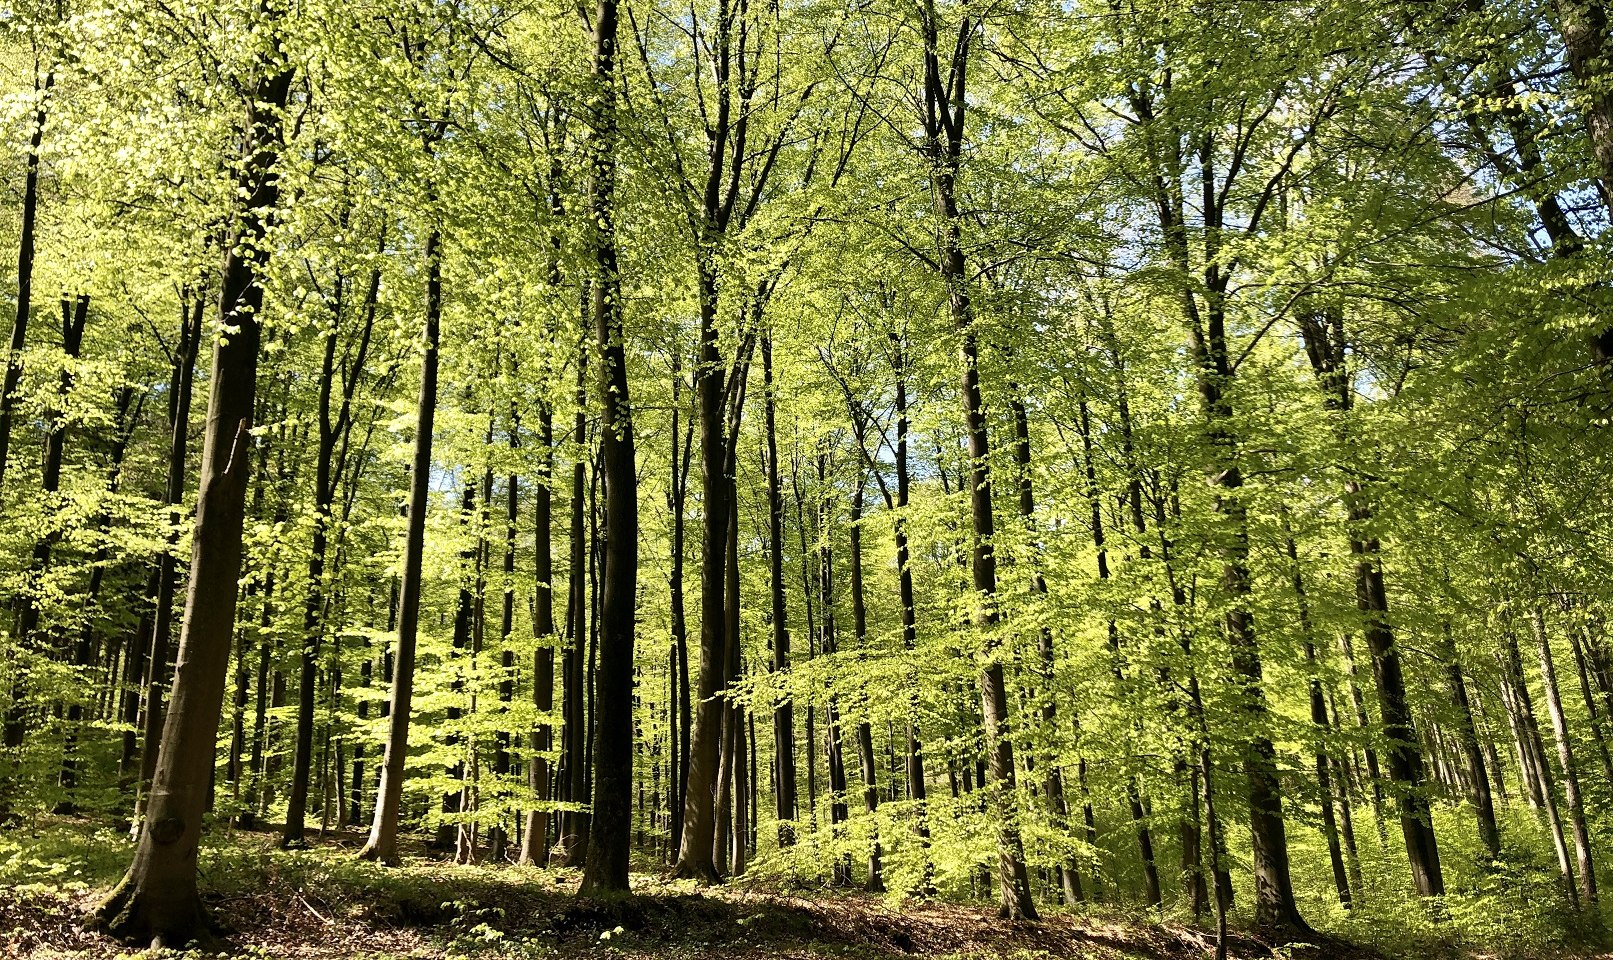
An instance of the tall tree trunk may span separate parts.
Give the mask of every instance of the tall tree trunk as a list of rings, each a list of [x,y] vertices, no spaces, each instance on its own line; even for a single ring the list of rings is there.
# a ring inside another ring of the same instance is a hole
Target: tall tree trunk
[[[1494,805],[1479,735],[1475,726],[1472,708],[1459,654],[1448,622],[1442,625],[1439,656],[1444,662],[1451,694],[1457,710],[1457,735],[1471,788],[1480,838],[1491,861],[1499,860],[1501,854],[1500,834],[1495,815]]]
[[[542,717],[531,739],[532,755],[527,765],[528,783],[539,805],[527,813],[520,855],[521,864],[545,867],[549,856],[549,817],[545,807],[550,797],[553,769],[547,754],[553,750],[553,728],[546,718],[553,709],[555,624],[553,613],[552,507],[553,455],[552,410],[548,404],[539,404],[539,439],[541,446],[538,482],[534,486],[535,516],[534,555],[535,592],[533,607],[533,628],[539,645],[534,657],[534,705]]]
[[[424,252],[427,271],[422,370],[417,408],[409,506],[397,622],[397,638],[387,710],[389,722],[370,835],[358,856],[391,865],[398,864],[397,835],[406,765],[421,594],[425,525],[428,512],[434,423],[436,410],[442,294],[440,234],[434,229],[427,234]]]
[[[773,652],[772,668],[782,674],[790,668],[790,641],[783,576],[783,501],[776,428],[776,396],[771,335],[763,335],[761,342],[763,363],[765,428],[769,514],[770,616]],[[793,699],[787,694],[781,696],[774,710],[775,778],[774,791],[779,847],[786,847],[794,844],[797,809],[794,715]]]
[[[870,892],[883,892],[885,888],[882,875],[882,850],[876,817],[879,799],[876,762],[870,720],[865,716],[858,724],[855,732],[863,790],[864,805],[872,824],[867,866],[868,878],[864,888]],[[848,537],[849,542],[850,579],[855,645],[859,652],[867,649],[867,609],[862,557],[861,524],[864,503],[866,476],[860,468],[852,497]]]
[[[278,63],[266,62],[251,97],[244,137],[246,163],[241,174],[242,203],[221,272],[220,324],[236,331],[215,344],[190,576],[174,684],[148,806],[149,828],[142,830],[130,871],[94,912],[97,922],[123,942],[180,947],[209,924],[197,887],[197,860],[228,670],[241,558],[260,335],[259,317],[264,292],[258,281],[270,257],[264,235],[280,197],[276,167],[283,140],[282,113],[287,103],[294,73]]]
[[[587,540],[587,395],[586,366],[589,349],[586,343],[579,348],[573,436],[574,445],[568,571],[568,597],[565,646],[562,658],[563,689],[563,773],[562,798],[576,805],[586,802],[586,754],[588,731],[586,724],[584,647],[588,630],[586,566]],[[559,852],[565,866],[582,866],[587,850],[587,814],[574,809],[560,814]]]
[[[1398,647],[1390,624],[1378,538],[1365,532],[1373,514],[1359,481],[1346,480],[1344,496],[1349,520],[1349,541],[1355,564],[1357,605],[1364,618],[1363,632],[1371,652],[1387,748],[1388,772],[1393,788],[1414,883],[1420,895],[1427,897],[1444,895],[1444,883],[1424,780],[1424,760],[1405,685]],[[1340,416],[1347,416],[1352,408],[1353,390],[1346,361],[1347,344],[1343,312],[1335,308],[1300,314],[1299,323],[1309,360],[1323,390],[1326,407]],[[1351,440],[1346,420],[1335,419],[1335,431],[1341,439]]]
[[[600,356],[601,460],[606,497],[605,561],[597,696],[608,706],[599,712],[595,737],[593,796],[588,857],[581,888],[583,893],[626,892],[629,888],[633,727],[633,671],[638,559],[638,497],[632,416],[614,222],[615,157],[617,124],[614,79],[618,11],[616,0],[599,0],[595,16],[594,95],[597,99],[592,152],[592,207],[596,264],[593,309]]]
[[[1589,831],[1572,742],[1561,697],[1543,612],[1537,605],[1531,613],[1531,623],[1537,644],[1548,709],[1563,777],[1563,790],[1573,833],[1579,895],[1582,907],[1594,910],[1598,899]]]
[[[975,627],[988,638],[978,684],[986,747],[993,784],[990,795],[997,823],[999,914],[1007,919],[1038,919],[1031,893],[1019,827],[1013,752],[1004,673],[996,642],[989,638],[998,623],[994,516],[989,462],[990,450],[981,388],[977,343],[961,235],[962,217],[956,192],[962,157],[969,53],[978,24],[966,13],[945,71],[940,64],[937,16],[933,2],[927,1],[920,10],[925,43],[924,112],[927,150],[931,160],[932,201],[938,225],[937,269],[947,295],[949,317],[960,344],[960,389],[968,442],[972,543],[970,559]]]
[[[9,458],[9,442],[21,375],[27,328],[30,317],[32,282],[35,255],[41,144],[47,120],[48,101],[55,77],[53,70],[47,70],[42,80],[39,75],[41,64],[36,61],[33,69],[35,106],[33,113],[26,158],[18,256],[16,307],[7,355],[3,382],[0,386],[0,488],[2,488]]]
[[[688,671],[687,633],[684,596],[686,495],[693,424],[681,427],[683,375],[676,353],[673,362],[673,393],[670,467],[671,477],[667,499],[672,525],[669,597],[671,624],[671,648],[669,652],[669,686],[673,708],[669,716],[672,737],[669,769],[672,786],[669,795],[669,856],[675,859],[681,839],[689,761],[692,717]]]

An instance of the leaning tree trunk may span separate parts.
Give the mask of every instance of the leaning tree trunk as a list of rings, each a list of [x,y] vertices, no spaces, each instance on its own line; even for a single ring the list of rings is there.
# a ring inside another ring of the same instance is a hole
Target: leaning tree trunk
[[[228,673],[240,565],[254,407],[263,291],[258,281],[271,255],[265,240],[269,219],[279,202],[278,157],[284,139],[281,114],[287,102],[294,73],[287,66],[264,64],[265,74],[252,93],[244,139],[247,159],[240,185],[244,200],[221,272],[220,324],[235,331],[215,344],[190,576],[174,684],[148,806],[148,820],[127,875],[96,910],[92,920],[124,942],[182,946],[211,925],[197,888],[197,857],[216,751],[216,737]]]
[[[593,794],[587,863],[580,888],[583,893],[628,892],[632,814],[633,726],[633,670],[638,548],[638,507],[635,453],[614,220],[616,110],[614,79],[618,10],[616,0],[599,0],[595,16],[594,93],[598,101],[592,148],[592,206],[596,262],[593,310],[600,353],[601,461],[606,499],[605,561],[596,695],[608,707],[598,712],[595,732]]]
[[[1537,644],[1548,709],[1563,778],[1563,790],[1572,828],[1581,906],[1594,910],[1597,903],[1597,888],[1587,819],[1573,747],[1562,702],[1543,612],[1538,606],[1532,611],[1531,622]]]
[[[427,270],[423,357],[411,478],[411,487],[397,625],[398,636],[392,670],[392,685],[388,703],[388,728],[370,835],[359,857],[392,865],[398,864],[397,835],[406,766],[421,593],[425,527],[429,506],[433,430],[436,410],[442,292],[440,234],[434,229],[427,235],[424,252]]]
[[[1358,481],[1350,480],[1345,483],[1345,499],[1350,527],[1349,540],[1355,566],[1357,605],[1364,618],[1363,629],[1371,654],[1387,746],[1386,760],[1414,882],[1419,894],[1426,897],[1443,896],[1444,882],[1428,799],[1424,791],[1425,763],[1408,698],[1398,646],[1390,622],[1378,539],[1363,531],[1372,519],[1372,510]],[[1347,363],[1343,313],[1334,309],[1301,314],[1300,327],[1310,363],[1323,389],[1326,407],[1338,415],[1348,415],[1353,403]],[[1348,439],[1347,424],[1335,419],[1335,430],[1340,439]]]
[[[1491,862],[1501,857],[1501,842],[1488,775],[1459,654],[1448,622],[1442,625],[1440,657],[1444,662],[1451,694],[1457,710],[1457,734],[1475,802],[1475,810],[1480,838]]]

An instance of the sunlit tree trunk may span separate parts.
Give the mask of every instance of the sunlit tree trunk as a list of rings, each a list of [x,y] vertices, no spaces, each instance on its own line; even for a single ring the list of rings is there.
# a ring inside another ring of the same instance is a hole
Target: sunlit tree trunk
[[[95,911],[95,921],[123,942],[180,947],[210,925],[197,888],[197,860],[229,665],[241,557],[260,337],[258,317],[264,295],[259,280],[270,258],[264,237],[281,195],[276,169],[283,140],[282,114],[294,76],[287,66],[263,63],[264,75],[253,87],[243,139],[245,163],[240,180],[242,199],[221,272],[220,324],[235,331],[215,342],[191,569],[171,703],[166,718],[148,806],[148,820],[127,874]]]

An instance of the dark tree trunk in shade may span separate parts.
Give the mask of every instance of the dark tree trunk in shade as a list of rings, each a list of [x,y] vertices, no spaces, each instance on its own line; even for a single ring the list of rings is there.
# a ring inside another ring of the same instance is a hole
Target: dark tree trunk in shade
[[[632,819],[633,721],[633,672],[638,560],[638,496],[632,414],[614,222],[616,111],[614,77],[618,13],[616,0],[600,0],[596,9],[593,73],[597,103],[590,153],[595,265],[593,312],[600,356],[599,397],[601,407],[600,458],[606,497],[605,553],[596,697],[604,704],[596,722],[592,805],[587,862],[581,885],[582,893],[627,892]]]
[[[765,447],[769,513],[768,522],[770,605],[769,612],[773,652],[772,669],[781,672],[789,670],[791,641],[783,576],[783,520],[784,510],[776,428],[776,399],[771,336],[763,336],[761,343],[764,383]],[[784,694],[774,709],[774,740],[775,746],[774,791],[779,847],[785,847],[794,844],[797,807],[794,713],[793,699]]]
[[[573,455],[568,572],[568,594],[565,645],[562,657],[563,702],[562,799],[579,805],[587,800],[585,756],[588,733],[586,722],[584,649],[588,632],[586,558],[589,545],[587,535],[587,359],[590,347],[585,343],[579,348],[573,434]],[[567,811],[560,815],[558,853],[564,866],[581,866],[587,853],[587,814],[581,811]]]
[[[534,488],[535,517],[534,554],[535,591],[533,605],[533,627],[539,646],[534,656],[534,706],[545,717],[553,710],[555,625],[553,611],[552,499],[553,463],[553,440],[552,409],[544,403],[539,409],[539,440],[541,448],[538,480]],[[546,721],[541,721],[531,736],[532,755],[527,764],[528,785],[541,805],[547,802],[552,791],[553,769],[547,754],[553,750],[553,726]],[[549,814],[540,807],[527,812],[519,861],[527,865],[546,866],[549,858]]]

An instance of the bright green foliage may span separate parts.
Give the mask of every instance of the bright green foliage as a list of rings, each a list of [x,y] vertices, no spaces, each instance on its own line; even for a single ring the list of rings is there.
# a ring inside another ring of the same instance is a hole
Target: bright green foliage
[[[310,815],[327,831],[368,822],[380,756],[425,301],[424,238],[444,241],[442,363],[405,822],[426,836],[517,834],[528,812],[578,811],[563,709],[635,711],[637,846],[647,867],[675,857],[681,643],[698,674],[701,489],[694,388],[702,279],[710,277],[734,440],[741,679],[722,696],[743,709],[752,872],[810,884],[865,878],[870,846],[880,844],[887,896],[991,897],[997,851],[976,676],[992,657],[1005,667],[1025,853],[1039,901],[1059,900],[1058,870],[1077,871],[1089,900],[1147,908],[1139,827],[1150,833],[1166,913],[1208,920],[1183,877],[1213,870],[1218,830],[1238,918],[1254,916],[1244,745],[1272,742],[1299,910],[1319,931],[1390,948],[1455,939],[1522,952],[1597,929],[1600,906],[1573,903],[1549,824],[1574,862],[1572,778],[1595,856],[1608,858],[1613,683],[1610,411],[1608,210],[1584,118],[1588,94],[1566,69],[1555,4],[1174,1],[679,5],[623,0],[615,206],[639,462],[638,688],[632,704],[590,699],[604,495],[595,472],[599,410],[587,159],[589,24],[568,4],[315,3],[285,5],[284,55],[297,66],[272,243],[242,598],[213,802],[219,825],[278,823],[288,786],[312,542],[321,522],[330,541],[315,612],[321,655]],[[163,506],[181,320],[215,292],[261,4],[224,0],[173,6],[81,0],[17,6],[0,18],[3,243],[19,240],[30,139],[40,127],[33,297],[0,510],[0,597],[18,625],[31,605],[39,628],[0,637],[0,703],[16,733],[0,758],[0,805],[24,822],[56,809],[123,819],[133,810],[159,553],[187,562],[193,501]],[[935,146],[922,141],[924,17],[971,38],[957,194],[991,451],[1000,618],[987,637],[971,620],[969,462],[959,396],[961,338],[939,273]],[[1414,899],[1397,807],[1417,792],[1430,801],[1446,897]],[[774,709],[792,702],[801,812],[786,847],[774,822]],[[1391,627],[1417,743],[1384,724],[1367,627]],[[732,110],[737,208],[722,231],[703,215],[717,110]],[[784,536],[771,543],[759,338],[773,348]],[[349,396],[329,517],[315,512],[318,438]],[[769,552],[780,551],[792,649],[788,670],[772,670]],[[1501,858],[1485,850],[1465,739],[1470,729],[1500,824]],[[187,437],[199,435],[216,311],[207,309]],[[904,645],[897,534],[910,541],[916,639]],[[65,354],[58,315],[77,296],[90,299],[81,355]],[[1386,613],[1358,601],[1358,562],[1382,570]],[[1262,675],[1251,685],[1230,621],[1247,613]],[[1396,746],[1421,752],[1423,783],[1388,783]],[[1334,883],[1325,823],[1343,830],[1349,908]],[[870,730],[878,810],[866,811],[857,735]],[[921,743],[928,799],[917,801],[905,765],[910,725]],[[851,530],[858,532],[867,629],[854,629]],[[59,489],[43,493],[45,439],[65,434]],[[554,707],[534,700],[539,650],[555,653]],[[1342,381],[1315,369],[1316,330],[1335,336]],[[897,509],[897,430],[904,431],[911,498]],[[534,602],[548,587],[557,634],[538,635]],[[831,796],[829,739],[837,734],[847,790]],[[1565,769],[1549,710],[1559,700],[1573,765]],[[559,769],[542,797],[527,774],[540,757]],[[1029,469],[1014,459],[1017,405],[1025,411]],[[536,538],[552,544],[553,578],[539,583]],[[553,498],[550,528],[534,529],[539,485]],[[1561,689],[1546,689],[1536,617]],[[1067,811],[1051,809],[1049,771],[1059,771]],[[1227,574],[1246,541],[1246,591]],[[712,40],[721,17],[735,18],[730,48]],[[573,429],[583,362],[585,433]],[[671,555],[681,506],[685,556]]]

